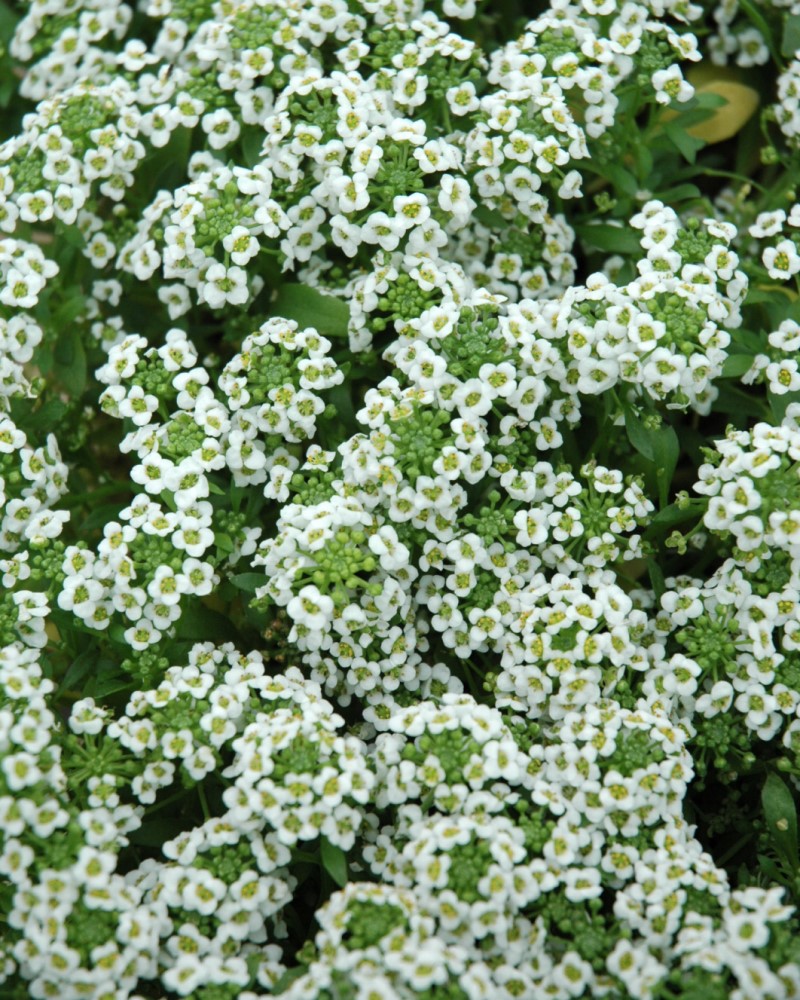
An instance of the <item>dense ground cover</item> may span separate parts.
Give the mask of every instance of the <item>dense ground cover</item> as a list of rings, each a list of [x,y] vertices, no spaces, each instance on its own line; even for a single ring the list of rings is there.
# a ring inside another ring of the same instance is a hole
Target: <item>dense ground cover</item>
[[[0,533],[0,995],[10,1000],[280,997],[349,1000],[582,997],[768,1000],[800,996],[800,871],[796,804],[800,787],[800,238],[800,4],[763,2],[432,0],[141,0],[44,0],[0,12]]]

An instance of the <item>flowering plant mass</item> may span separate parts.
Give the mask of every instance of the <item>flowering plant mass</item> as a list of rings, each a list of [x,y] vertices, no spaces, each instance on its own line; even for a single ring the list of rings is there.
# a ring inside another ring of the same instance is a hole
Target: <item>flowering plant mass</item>
[[[0,12],[0,988],[2,1000],[412,1000],[780,1000],[800,997],[800,208],[800,2],[767,0],[4,0]]]

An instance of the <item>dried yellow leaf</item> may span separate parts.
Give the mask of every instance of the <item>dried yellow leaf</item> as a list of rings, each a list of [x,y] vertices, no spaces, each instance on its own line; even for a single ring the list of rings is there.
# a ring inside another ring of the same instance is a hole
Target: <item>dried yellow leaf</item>
[[[759,104],[759,96],[756,90],[739,82],[717,78],[696,87],[696,93],[713,93],[727,100],[726,104],[714,110],[711,116],[688,130],[688,134],[709,144],[721,142],[737,134],[752,116]]]
[[[741,82],[740,71],[734,68],[716,66],[710,63],[701,63],[687,72],[687,79],[694,87],[697,94],[710,93],[721,97],[728,103],[716,109],[703,121],[687,129],[687,134],[708,144],[721,142],[737,134],[744,126],[758,107],[760,99],[757,90]],[[663,121],[670,121],[679,116],[678,110],[669,109],[663,115]]]

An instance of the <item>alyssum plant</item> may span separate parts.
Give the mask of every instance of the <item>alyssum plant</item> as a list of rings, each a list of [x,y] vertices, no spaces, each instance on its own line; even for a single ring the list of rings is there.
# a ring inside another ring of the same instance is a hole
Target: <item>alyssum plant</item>
[[[230,1000],[551,999],[770,1000],[800,996],[800,863],[795,802],[800,788],[800,229],[800,7],[790,2],[430,0],[36,0],[2,8],[0,223],[0,995],[9,1000]]]

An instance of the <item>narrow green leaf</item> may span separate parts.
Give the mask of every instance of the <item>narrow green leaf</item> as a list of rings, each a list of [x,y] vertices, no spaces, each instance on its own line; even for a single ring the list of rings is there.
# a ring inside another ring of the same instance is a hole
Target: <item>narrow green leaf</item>
[[[650,579],[656,598],[659,600],[666,590],[666,585],[664,575],[658,563],[653,558],[647,558],[647,566]]]
[[[215,543],[221,552],[228,554],[234,551],[234,543],[231,537],[227,533],[219,532],[214,535]]]
[[[68,297],[55,311],[53,315],[53,325],[58,329],[62,329],[72,323],[81,313],[85,309],[86,303],[86,297],[81,291],[77,291]]]
[[[695,200],[702,197],[702,193],[696,185],[689,183],[684,183],[665,191],[660,191],[656,193],[655,197],[667,204],[673,205],[683,201]]]
[[[167,841],[173,838],[183,828],[183,822],[180,816],[160,817],[147,822],[141,827],[133,832],[129,838],[132,844],[147,847],[155,847],[159,848]]]
[[[654,449],[654,460],[656,467],[656,476],[658,485],[660,507],[666,506],[672,481],[680,453],[680,444],[676,431],[670,426],[663,426],[656,434]]]
[[[230,620],[223,615],[213,610],[196,598],[186,601],[181,610],[181,617],[177,622],[175,634],[176,638],[192,641],[206,641],[221,642],[237,640],[238,636],[235,628]]]
[[[697,152],[704,147],[705,142],[690,135],[687,130],[687,125],[679,119],[667,122],[663,124],[664,133],[671,143],[688,162],[694,164]]]
[[[250,593],[254,593],[258,587],[264,585],[265,581],[265,577],[261,574],[255,573],[243,573],[234,575],[230,579],[230,583],[238,589]]]
[[[20,18],[11,8],[9,4],[5,2],[0,2],[0,41],[6,43],[10,41],[13,35]]]
[[[700,123],[710,116],[706,112],[717,110],[729,104],[727,98],[718,93],[708,90],[697,90],[694,99],[696,106],[684,116],[684,125],[688,119],[693,124]]]
[[[67,670],[59,685],[56,694],[57,698],[60,694],[76,685],[85,678],[96,664],[97,658],[97,651],[94,647],[90,647],[78,655]]]
[[[636,177],[629,171],[622,167],[615,164],[608,164],[603,167],[603,171],[605,175],[612,183],[619,194],[630,197],[635,197],[639,187]]]
[[[767,418],[766,408],[762,400],[756,396],[750,395],[740,390],[733,383],[722,383],[718,386],[719,394],[714,404],[714,410],[719,413],[727,414],[739,419],[746,417],[754,417],[758,419],[763,419]],[[776,421],[780,423],[782,415]]]
[[[796,807],[792,793],[783,780],[776,774],[772,773],[768,776],[762,791],[762,804],[770,836],[779,854],[792,872],[798,870],[798,828]]]
[[[643,142],[633,143],[632,154],[636,163],[637,170],[637,174],[640,184],[644,184],[647,179],[651,176],[654,164],[653,154],[647,143]]]
[[[135,682],[127,675],[120,673],[115,673],[105,676],[100,676],[92,688],[91,695],[96,698],[102,698],[125,691],[131,691],[135,686]]]
[[[587,225],[577,227],[577,232],[579,236],[586,244],[597,249],[611,252],[628,253],[638,253],[641,249],[639,233],[631,228],[605,223],[601,224]]]
[[[324,869],[338,886],[343,887],[348,883],[348,865],[345,852],[339,847],[330,843],[324,836],[321,840],[321,858]]]
[[[250,127],[246,127],[243,131],[241,138],[241,143],[244,162],[248,167],[253,167],[260,161],[265,139],[265,134],[262,128]]]
[[[650,461],[654,461],[653,436],[655,432],[645,427],[643,423],[632,409],[625,409],[625,426],[629,441],[637,451]]]
[[[115,520],[122,507],[125,506],[126,500],[122,499],[119,502],[99,505],[92,507],[91,511],[80,525],[80,532],[86,532],[101,528],[111,520]]]
[[[625,415],[625,425],[629,440],[635,449],[654,465],[660,505],[666,506],[670,487],[680,452],[680,443],[674,428],[665,424],[657,428],[648,428],[633,410],[627,409]]]
[[[785,884],[785,878],[776,864],[774,860],[764,855],[757,855],[759,871],[768,879],[772,882],[781,884]],[[745,866],[741,866],[746,870]]]
[[[272,985],[271,990],[273,994],[278,995],[286,991],[291,984],[297,979],[304,975],[307,970],[304,966],[297,967],[285,970],[277,981]]]
[[[782,394],[778,394],[768,391],[767,395],[774,420],[776,424],[780,424],[784,417],[787,409],[790,404],[794,402],[800,402],[800,392],[791,392]]]
[[[32,402],[27,399],[13,399],[11,405],[11,411],[15,422],[25,430],[34,432],[49,431],[58,426],[68,409],[67,405],[59,399],[52,398],[42,403],[37,409],[33,409]]]
[[[695,520],[699,517],[706,503],[703,499],[698,498],[691,501],[689,506],[685,508],[680,507],[675,502],[665,507],[650,518],[645,533],[645,537],[650,537],[661,534],[667,529],[688,521]]]
[[[727,357],[723,365],[721,376],[724,378],[735,378],[741,376],[752,367],[753,360],[753,356],[748,354],[732,354]]]
[[[82,395],[87,383],[87,359],[79,328],[72,326],[66,329],[59,338],[55,348],[54,355],[56,376],[63,385],[73,399]]]
[[[792,14],[787,17],[784,27],[781,49],[782,55],[788,58],[793,58],[795,54],[800,48],[800,14]]]
[[[273,315],[296,321],[300,327],[312,327],[322,334],[341,337],[346,336],[349,318],[349,307],[344,300],[320,292],[308,286],[296,283],[282,285],[272,305]]]

